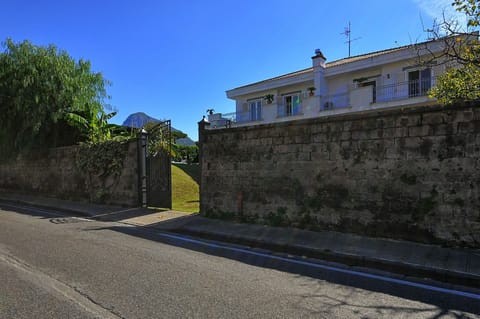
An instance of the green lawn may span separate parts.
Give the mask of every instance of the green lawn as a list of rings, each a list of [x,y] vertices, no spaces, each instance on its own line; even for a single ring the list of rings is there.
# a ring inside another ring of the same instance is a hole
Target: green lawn
[[[200,174],[199,164],[172,164],[172,209],[175,210],[187,212],[199,212],[199,184],[198,182]]]

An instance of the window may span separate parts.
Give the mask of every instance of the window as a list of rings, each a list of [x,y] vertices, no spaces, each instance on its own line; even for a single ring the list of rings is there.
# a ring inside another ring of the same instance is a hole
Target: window
[[[409,97],[424,96],[430,90],[431,86],[431,68],[426,69],[413,71],[408,73],[408,89]]]
[[[295,94],[284,95],[283,98],[283,105],[280,106],[278,112],[279,110],[279,116],[289,116],[296,115],[301,113],[301,108],[300,93],[293,93]]]
[[[262,105],[261,100],[257,100],[253,101],[249,101],[249,116],[251,121],[257,121],[261,120],[262,115],[261,106]]]

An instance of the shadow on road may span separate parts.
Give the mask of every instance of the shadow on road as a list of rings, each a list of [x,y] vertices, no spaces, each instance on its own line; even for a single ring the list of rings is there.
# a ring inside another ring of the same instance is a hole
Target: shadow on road
[[[221,243],[202,240],[200,242],[195,239],[172,233],[163,233],[156,229],[141,227],[119,226],[101,228],[115,231],[153,241],[215,256],[226,258],[259,267],[268,268],[299,275],[327,281],[331,283],[383,293],[411,300],[423,302],[437,307],[436,315],[430,318],[452,317],[457,318],[472,318],[463,314],[452,311],[455,310],[480,314],[480,303],[475,299],[459,296],[453,296],[447,293],[429,290],[416,286],[406,286],[397,282],[379,280],[368,276],[359,276],[343,266],[329,264],[324,267],[311,267],[311,260],[300,258],[293,258],[283,255],[272,254],[266,251],[232,244],[225,245]],[[337,266],[345,271],[332,270],[332,266]],[[166,223],[181,222],[174,220]]]
[[[394,317],[406,312],[413,318],[419,315],[429,318],[475,318],[462,313],[462,311],[480,314],[480,302],[471,298],[451,295],[438,291],[434,291],[415,286],[406,286],[395,282],[383,281],[366,276],[362,277],[348,272],[350,269],[340,265],[322,264],[327,267],[312,267],[309,259],[297,258],[291,258],[283,254],[275,254],[259,249],[249,249],[248,247],[205,240],[198,241],[194,238],[162,231],[173,231],[181,227],[181,225],[195,220],[196,214],[148,225],[151,227],[112,225],[105,227],[94,227],[84,230],[89,231],[108,230],[210,255],[234,260],[254,266],[278,270],[289,273],[294,276],[319,287],[325,286],[325,282],[341,285],[358,293],[378,292],[411,300],[425,303],[432,306],[421,308],[416,306],[407,309],[393,305],[386,306],[372,302],[368,305],[351,303],[349,297],[345,296],[340,298],[327,295],[319,288],[318,294],[311,294],[302,296],[302,306],[309,307],[313,314],[321,316],[332,312],[323,312],[327,307],[345,307],[357,309],[364,309],[370,307],[372,311],[372,318],[379,317]],[[59,217],[52,217],[51,213],[56,211],[27,207],[21,207],[0,202],[0,209],[16,212],[44,219],[48,219],[53,223],[59,224],[70,222],[60,216],[65,214],[59,212]],[[147,215],[153,212],[149,209],[138,209],[113,212],[93,218],[100,221],[119,221],[127,217]],[[332,270],[332,266],[337,266],[347,272]],[[354,288],[360,288],[365,290],[361,291]],[[319,309],[318,304],[324,304]]]
[[[115,211],[109,213],[96,215],[91,217],[91,219],[101,221],[116,222],[139,217],[149,215],[158,212],[166,211],[166,209],[150,208],[138,208],[134,208],[126,209]]]
[[[64,209],[58,210],[53,207],[51,208],[45,205],[45,208],[41,208],[29,205],[20,204],[15,202],[0,201],[0,209],[6,210],[37,217],[44,218],[51,218],[51,216],[57,214],[61,216],[68,214],[69,216],[89,218],[93,220],[113,222],[121,221],[127,219],[135,218],[152,214],[158,212],[166,211],[166,209],[150,208],[141,208],[137,207],[131,208],[114,207],[108,206],[102,210],[97,210],[97,214],[92,216],[93,215],[80,214],[74,210]],[[81,203],[77,205],[82,205]]]

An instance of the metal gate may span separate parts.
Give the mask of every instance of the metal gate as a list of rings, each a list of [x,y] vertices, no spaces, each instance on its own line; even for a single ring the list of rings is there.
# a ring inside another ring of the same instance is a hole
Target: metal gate
[[[167,208],[172,208],[171,170],[171,159],[170,154],[162,150],[155,155],[147,157],[147,200],[148,206]]]
[[[146,159],[145,163],[146,169],[146,201],[148,206],[167,208],[171,209],[172,205],[171,170],[171,121],[169,120],[151,126],[147,126],[147,140]]]

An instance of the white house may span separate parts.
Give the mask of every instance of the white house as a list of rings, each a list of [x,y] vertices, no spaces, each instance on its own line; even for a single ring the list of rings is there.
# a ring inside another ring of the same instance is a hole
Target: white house
[[[360,55],[329,62],[318,48],[312,58],[312,67],[302,70],[236,88],[226,91],[227,97],[236,101],[236,111],[228,114],[216,114],[210,118],[211,128],[218,127],[252,125],[324,116],[350,112],[360,112],[374,109],[435,103],[427,94],[429,90],[435,83],[436,76],[444,72],[447,65],[437,59],[432,59],[433,54],[442,52],[445,47],[445,39],[439,39]]]

